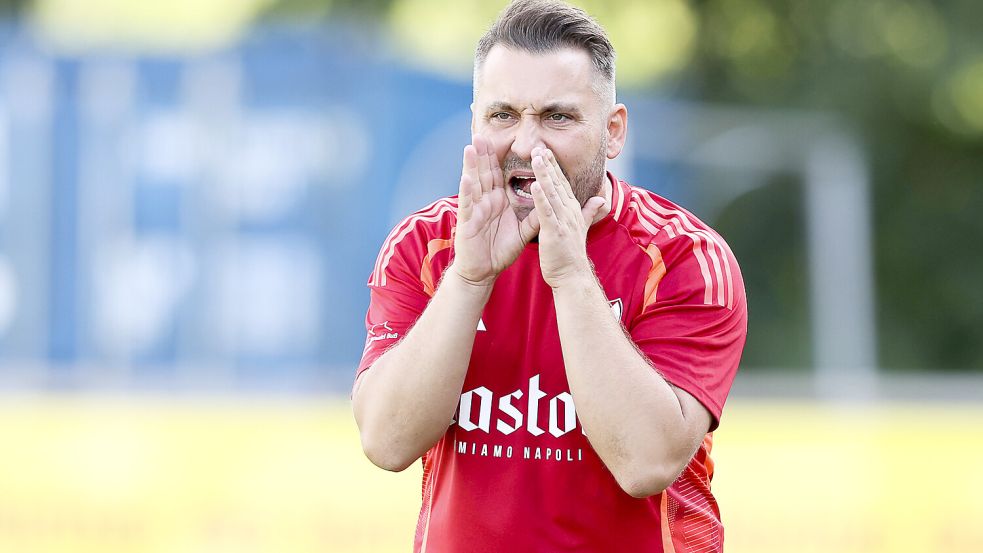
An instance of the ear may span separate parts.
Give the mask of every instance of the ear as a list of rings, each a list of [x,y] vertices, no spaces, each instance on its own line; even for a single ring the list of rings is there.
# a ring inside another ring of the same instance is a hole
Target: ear
[[[623,149],[627,135],[627,107],[623,104],[617,104],[613,106],[608,118],[606,130],[608,134],[608,139],[606,155],[608,159],[613,159],[617,157]]]

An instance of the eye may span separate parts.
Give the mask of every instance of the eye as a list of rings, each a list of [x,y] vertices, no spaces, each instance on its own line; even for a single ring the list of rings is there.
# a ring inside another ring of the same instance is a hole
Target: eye
[[[490,115],[489,119],[493,120],[502,121],[506,121],[512,119],[512,114],[505,112],[495,112]]]
[[[559,122],[565,122],[573,120],[569,115],[561,113],[552,113],[547,116],[548,121]]]

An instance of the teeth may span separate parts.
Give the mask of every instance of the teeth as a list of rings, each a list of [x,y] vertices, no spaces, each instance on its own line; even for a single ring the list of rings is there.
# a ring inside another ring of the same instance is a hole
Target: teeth
[[[534,199],[533,198],[532,194],[524,190],[526,183],[529,183],[529,187],[536,180],[532,177],[513,177],[514,182],[513,189],[518,197],[530,199]]]

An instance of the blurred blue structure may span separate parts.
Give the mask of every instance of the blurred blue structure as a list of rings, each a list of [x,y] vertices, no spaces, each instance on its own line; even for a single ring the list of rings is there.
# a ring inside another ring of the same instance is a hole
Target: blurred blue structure
[[[338,29],[313,35],[264,31],[232,49],[187,59],[89,55],[79,58],[50,55],[22,35],[10,32],[0,41],[0,233],[0,381],[8,386],[273,386],[321,386],[337,377],[347,381],[361,352],[367,276],[389,227],[408,202],[416,208],[437,196],[453,192],[456,182],[409,158],[426,135],[467,110],[471,87],[407,71],[370,56],[348,32]],[[415,166],[416,192],[398,198],[393,192],[407,163]],[[452,159],[470,138],[466,121],[457,131]]]

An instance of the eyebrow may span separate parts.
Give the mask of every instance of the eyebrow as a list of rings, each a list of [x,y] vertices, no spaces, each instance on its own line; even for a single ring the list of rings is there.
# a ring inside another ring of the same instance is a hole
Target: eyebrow
[[[545,106],[541,111],[544,113],[568,113],[572,115],[581,116],[581,110],[575,104],[559,102],[553,102]],[[497,101],[489,104],[486,109],[486,112],[501,111],[520,111],[511,104],[503,101]]]

